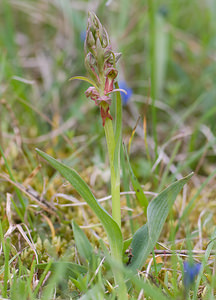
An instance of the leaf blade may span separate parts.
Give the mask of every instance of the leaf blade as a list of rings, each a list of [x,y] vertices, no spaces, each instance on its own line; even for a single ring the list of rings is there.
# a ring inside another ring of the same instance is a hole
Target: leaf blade
[[[36,152],[42,157],[53,167],[58,170],[61,175],[70,182],[75,189],[80,195],[88,204],[97,216],[101,222],[107,234],[111,249],[115,252],[119,252],[121,253],[123,245],[123,240],[121,231],[118,225],[103,207],[99,203],[94,196],[89,187],[76,171],[72,169],[40,150],[36,148]]]
[[[167,217],[170,209],[175,201],[176,197],[183,187],[193,175],[192,173],[178,181],[173,183],[150,202],[147,209],[147,223],[143,226],[137,230],[133,237],[131,245],[133,258],[129,267],[134,270],[141,268],[145,262],[148,256],[157,242]]]

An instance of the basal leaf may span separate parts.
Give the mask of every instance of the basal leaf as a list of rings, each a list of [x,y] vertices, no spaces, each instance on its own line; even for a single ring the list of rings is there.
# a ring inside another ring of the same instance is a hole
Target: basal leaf
[[[194,174],[190,174],[184,178],[172,184],[151,201],[147,209],[147,223],[143,226],[134,234],[131,246],[132,250],[133,257],[130,266],[133,270],[141,268],[145,262],[148,256],[157,242],[169,212],[178,194],[184,186],[192,176]]]
[[[76,171],[63,164],[45,153],[38,149],[36,149],[37,153],[41,156],[52,166],[59,171],[61,175],[71,183],[74,188],[80,195],[88,204],[101,222],[107,234],[109,240],[110,246],[114,254],[115,253],[121,253],[123,245],[123,240],[121,231],[118,225],[107,212],[99,203],[94,196],[91,191],[89,187]]]
[[[152,240],[155,241],[159,238],[160,233],[162,229],[169,212],[171,208],[174,203],[177,196],[183,187],[192,176],[194,174],[189,174],[189,175],[182,179],[172,184],[158,195],[150,204],[147,211],[148,226],[149,230],[149,235]]]
[[[133,257],[132,255],[131,265],[130,263],[129,267],[135,270],[141,268],[145,262],[149,254],[152,250],[152,245],[149,239],[149,237],[148,224],[146,224],[137,230],[133,237],[131,245],[132,253]]]

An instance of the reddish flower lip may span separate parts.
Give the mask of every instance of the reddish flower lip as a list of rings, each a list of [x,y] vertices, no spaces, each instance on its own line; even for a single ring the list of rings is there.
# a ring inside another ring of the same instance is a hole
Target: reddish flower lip
[[[113,120],[113,119],[109,112],[109,106],[111,103],[111,99],[109,96],[105,95],[100,96],[99,92],[97,91],[95,87],[90,87],[86,90],[85,94],[86,96],[91,98],[95,103],[98,106],[100,106],[100,111],[102,119],[103,125],[104,127],[106,119],[107,118]]]
[[[100,105],[101,102],[106,102],[109,106],[111,103],[111,98],[109,96],[105,95],[105,94],[101,96],[98,91],[97,91],[95,87],[89,87],[85,92],[85,94],[87,98],[89,97],[94,101],[97,106]]]
[[[109,112],[109,105],[105,110],[101,105],[100,109],[103,125],[104,127],[106,119],[107,118],[111,119],[109,120],[113,120],[113,119]]]
[[[113,89],[114,81],[118,74],[118,71],[116,69],[112,68],[110,68],[106,74],[105,88],[104,89],[105,94],[110,93]]]

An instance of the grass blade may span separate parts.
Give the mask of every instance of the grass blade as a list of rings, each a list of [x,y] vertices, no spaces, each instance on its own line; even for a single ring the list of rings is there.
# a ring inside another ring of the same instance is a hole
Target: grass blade
[[[88,239],[84,233],[75,221],[72,221],[72,225],[73,229],[74,237],[76,245],[76,246],[81,257],[85,259],[88,263],[89,262],[92,260],[93,249]]]

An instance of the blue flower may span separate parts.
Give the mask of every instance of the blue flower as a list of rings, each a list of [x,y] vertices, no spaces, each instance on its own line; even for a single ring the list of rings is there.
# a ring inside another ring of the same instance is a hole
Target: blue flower
[[[126,105],[132,96],[133,92],[131,88],[129,87],[128,86],[126,82],[124,81],[119,81],[119,87],[120,89],[124,89],[127,93],[126,95],[124,92],[120,92],[121,94],[122,99],[123,103],[123,105]]]
[[[195,277],[199,274],[201,267],[201,263],[193,263],[186,261],[183,263],[184,267],[184,285],[187,290],[194,282],[195,280]]]
[[[84,30],[83,29],[80,33],[80,38],[82,42],[84,42],[86,37],[86,31]]]

